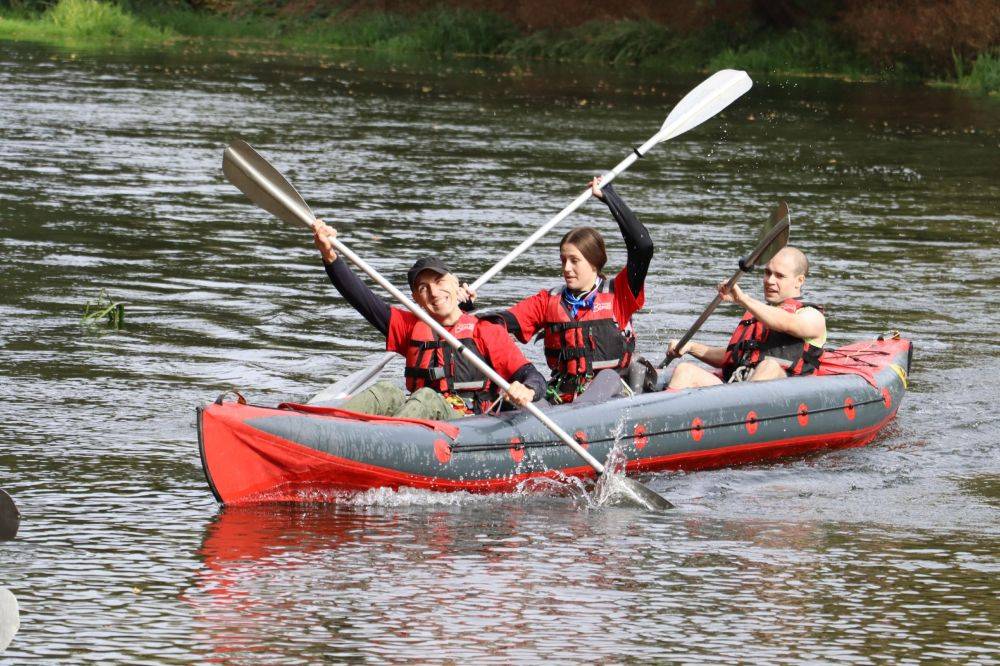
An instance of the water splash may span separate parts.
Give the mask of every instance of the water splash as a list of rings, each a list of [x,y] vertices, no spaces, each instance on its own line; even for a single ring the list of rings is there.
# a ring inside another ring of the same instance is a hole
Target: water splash
[[[606,472],[600,476],[593,490],[593,494],[590,500],[593,509],[608,506],[634,506],[630,489],[626,486],[625,475],[625,468],[628,458],[624,451],[624,437],[631,410],[627,405],[620,413],[611,433],[614,439],[612,446],[604,463]]]
[[[465,491],[445,492],[407,488],[403,487],[397,490],[390,488],[375,488],[362,492],[343,497],[342,503],[352,506],[361,507],[389,507],[454,506],[478,503],[496,502],[501,495],[485,495],[470,493]]]

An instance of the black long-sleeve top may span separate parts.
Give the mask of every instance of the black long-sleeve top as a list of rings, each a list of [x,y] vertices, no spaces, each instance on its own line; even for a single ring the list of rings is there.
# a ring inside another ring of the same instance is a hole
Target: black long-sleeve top
[[[654,252],[654,247],[647,229],[636,217],[634,213],[624,202],[609,183],[602,190],[605,202],[619,226],[627,252],[626,268],[630,287],[633,294],[638,295],[642,290],[645,280]]]

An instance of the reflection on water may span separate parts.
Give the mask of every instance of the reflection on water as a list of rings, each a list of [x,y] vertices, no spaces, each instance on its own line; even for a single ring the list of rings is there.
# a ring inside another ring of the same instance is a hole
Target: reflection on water
[[[618,190],[648,226],[658,251],[649,276],[647,309],[637,317],[640,351],[652,358],[700,312],[779,197],[793,208],[793,241],[813,258],[810,300],[826,303],[834,343],[897,328],[915,340],[914,375],[897,422],[871,447],[748,469],[657,475],[642,480],[679,507],[665,516],[594,507],[574,496],[523,494],[495,497],[376,491],[339,505],[218,511],[197,459],[194,406],[234,387],[261,404],[300,399],[379,354],[377,336],[328,286],[309,238],[250,206],[221,176],[221,149],[238,135],[260,148],[379,270],[398,283],[416,255],[441,250],[463,278],[472,279],[578,194],[590,175],[616,163],[660,126],[671,105],[696,83],[638,70],[595,71],[538,65],[513,77],[509,63],[349,61],[321,66],[212,57],[181,63],[163,55],[85,57],[7,44],[0,49],[0,405],[0,486],[13,492],[23,513],[18,540],[0,543],[0,585],[17,595],[22,626],[4,655],[12,663],[90,661],[315,662],[319,660],[642,661],[996,661],[998,492],[996,345],[1000,110],[992,101],[921,88],[814,81],[763,81],[722,117],[660,146],[622,177]],[[557,230],[481,290],[485,306],[504,304],[557,280]],[[79,326],[80,307],[102,288],[127,304],[125,326],[118,333]],[[603,206],[591,202],[570,220],[615,233]],[[721,311],[705,325],[704,340],[724,340],[737,313]],[[625,252],[612,241],[609,266],[620,266]]]
[[[732,659],[854,660],[873,653],[895,662],[922,646],[934,645],[937,658],[986,656],[994,633],[995,593],[990,579],[997,569],[989,538],[971,538],[940,547],[936,535],[917,532],[898,538],[878,529],[805,522],[729,521],[715,517],[674,515],[665,520],[624,511],[568,512],[556,502],[510,500],[460,507],[416,507],[405,512],[377,507],[285,510],[224,510],[209,528],[200,553],[205,563],[185,597],[215,656],[273,660],[287,654],[288,644],[298,644],[297,654],[328,657],[361,655],[379,658],[404,653],[429,660],[443,653],[457,659],[508,661],[556,653],[566,662],[618,659],[688,659],[698,662],[711,655]]]

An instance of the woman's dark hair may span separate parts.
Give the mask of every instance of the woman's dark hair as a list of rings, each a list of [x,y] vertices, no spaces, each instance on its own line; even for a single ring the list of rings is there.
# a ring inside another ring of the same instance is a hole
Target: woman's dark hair
[[[604,239],[600,232],[594,228],[582,226],[569,230],[562,238],[560,242],[560,249],[567,243],[574,245],[588,262],[596,268],[598,273],[601,273],[607,261],[607,257]]]

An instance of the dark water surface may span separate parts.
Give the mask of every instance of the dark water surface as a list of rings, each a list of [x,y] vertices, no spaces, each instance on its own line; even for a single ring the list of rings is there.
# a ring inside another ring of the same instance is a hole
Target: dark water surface
[[[207,487],[197,455],[194,407],[234,388],[261,404],[304,398],[378,354],[378,337],[329,287],[309,236],[250,206],[221,176],[221,151],[230,138],[245,137],[284,171],[321,216],[336,220],[345,240],[399,285],[416,255],[439,250],[470,281],[580,192],[589,176],[611,166],[655,132],[674,103],[695,83],[638,71],[433,61],[413,66],[371,60],[308,66],[285,62],[163,56],[96,57],[0,43],[0,485],[16,498],[24,515],[18,540],[0,544],[0,583],[20,600],[22,627],[4,656],[10,663],[91,661],[315,663],[319,660],[449,662],[709,661],[911,663],[919,660],[998,663],[999,418],[1000,104],[947,91],[826,81],[762,81],[724,117],[660,146],[620,179],[618,190],[650,229],[658,250],[648,282],[648,309],[637,317],[641,351],[653,358],[696,317],[780,196],[793,208],[793,240],[815,261],[808,298],[827,303],[832,342],[842,343],[897,327],[916,342],[911,389],[894,424],[870,447],[759,467],[647,478],[679,508],[663,516],[589,506],[582,498],[374,492],[337,506],[219,511]],[[502,305],[558,280],[556,231],[481,291],[485,304]],[[123,331],[81,327],[80,307],[102,289],[128,303]],[[568,221],[616,233],[605,207],[593,201]],[[722,341],[739,313],[726,310],[711,319],[700,339]],[[623,262],[622,243],[612,241],[612,268]]]

